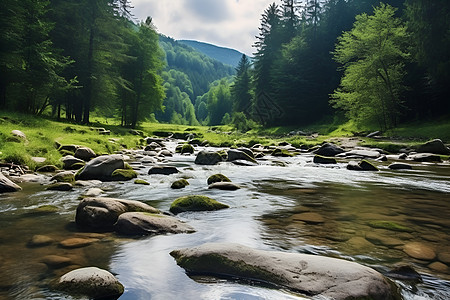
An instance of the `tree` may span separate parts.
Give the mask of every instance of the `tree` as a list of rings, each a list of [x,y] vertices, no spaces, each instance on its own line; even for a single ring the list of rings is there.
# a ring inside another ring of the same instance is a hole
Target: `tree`
[[[405,27],[399,19],[394,16],[396,9],[389,5],[382,4],[374,9],[374,14],[370,16],[365,13],[357,16],[352,30],[345,32],[339,37],[334,54],[334,60],[343,65],[344,71],[340,86],[332,96],[332,103],[336,107],[347,111],[350,118],[359,122],[376,121],[382,130],[395,126],[401,111],[401,94],[404,88],[402,81],[405,74],[404,67],[409,54],[406,50],[408,35]]]
[[[252,95],[251,94],[251,87],[250,69],[251,65],[250,61],[244,53],[236,69],[236,74],[234,83],[231,87],[231,93],[233,100],[233,112],[244,112],[250,108],[251,104]]]

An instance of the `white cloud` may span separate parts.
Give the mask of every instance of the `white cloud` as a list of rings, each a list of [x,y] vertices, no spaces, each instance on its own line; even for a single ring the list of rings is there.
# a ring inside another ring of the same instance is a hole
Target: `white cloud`
[[[258,29],[262,13],[271,3],[279,1],[271,0],[175,0],[169,1],[165,0],[131,0],[134,7],[133,14],[140,20],[145,20],[147,16],[151,16],[155,25],[160,33],[170,36],[176,39],[193,39],[235,49],[250,55],[254,52],[253,44],[258,33]]]

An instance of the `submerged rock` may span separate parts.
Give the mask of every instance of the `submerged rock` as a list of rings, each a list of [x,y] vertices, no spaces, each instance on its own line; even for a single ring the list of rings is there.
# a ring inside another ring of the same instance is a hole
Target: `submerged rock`
[[[112,231],[117,220],[120,215],[127,212],[138,212],[159,213],[158,210],[144,203],[137,201],[98,197],[96,198],[86,198],[79,203],[76,213],[76,222],[78,226],[96,229],[106,230],[110,230]]]
[[[173,202],[170,208],[170,211],[175,214],[190,211],[211,211],[229,208],[229,206],[225,204],[219,202],[206,196],[192,195],[194,196],[187,196],[179,198]]]
[[[92,299],[117,299],[123,294],[124,290],[123,286],[110,272],[94,267],[88,267],[75,270],[65,274],[59,279],[58,288],[70,294],[87,296]]]
[[[392,170],[411,170],[412,168],[413,167],[409,164],[401,163],[393,163],[387,167]]]
[[[10,180],[0,172],[0,193],[12,192],[16,192],[21,190],[22,188]]]
[[[375,270],[356,263],[338,259],[312,255],[256,250],[237,244],[206,244],[196,247],[172,251],[171,255],[176,259],[178,265],[182,267],[190,274],[205,274],[245,279],[278,285],[311,296],[319,296],[336,300],[353,299],[365,299],[384,300],[393,299],[397,296],[389,281]]]
[[[165,234],[170,233],[174,234],[181,233],[192,233],[196,231],[190,226],[173,217],[157,214],[153,214],[137,212],[131,212],[120,215],[115,226],[115,231],[121,234],[130,236],[153,235]]]
[[[413,242],[406,244],[403,249],[403,250],[408,256],[421,260],[430,261],[435,259],[436,257],[436,252],[430,247],[422,243],[418,242]]]
[[[168,166],[155,166],[150,169],[148,173],[150,175],[170,175],[179,173],[179,171],[176,167]]]
[[[210,185],[209,184],[209,189],[215,189],[232,191],[240,189],[240,186],[231,182],[217,182]]]

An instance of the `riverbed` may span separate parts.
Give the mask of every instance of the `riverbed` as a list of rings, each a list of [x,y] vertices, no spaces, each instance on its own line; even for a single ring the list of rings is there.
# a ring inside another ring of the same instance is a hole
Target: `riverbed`
[[[450,236],[450,164],[413,163],[413,170],[391,170],[387,168],[388,163],[377,162],[380,172],[360,172],[347,170],[345,161],[329,167],[312,163],[312,154],[283,158],[266,157],[260,160],[258,166],[240,166],[227,162],[212,166],[194,165],[195,155],[176,155],[165,158],[164,164],[177,167],[181,172],[173,175],[147,175],[150,164],[131,164],[138,167],[139,177],[149,182],[149,186],[137,185],[132,182],[104,183],[99,186],[105,191],[102,196],[141,201],[167,212],[171,203],[179,197],[193,194],[206,195],[230,206],[229,209],[212,212],[183,213],[176,216],[196,229],[194,234],[167,235],[134,239],[120,237],[112,233],[98,233],[80,232],[74,223],[75,212],[81,196],[89,187],[78,187],[70,192],[46,191],[44,186],[36,183],[21,184],[23,190],[17,193],[0,195],[0,299],[69,299],[53,288],[53,282],[65,273],[78,267],[95,266],[111,271],[126,288],[121,300],[144,299],[311,299],[285,290],[237,280],[202,277],[188,277],[169,254],[174,249],[195,246],[209,242],[233,242],[260,249],[313,254],[347,259],[372,267],[384,274],[399,266],[409,265],[422,275],[423,283],[415,283],[396,280],[404,299],[450,299],[450,276],[449,272]],[[207,177],[218,173],[223,173],[242,188],[236,191],[208,190]],[[429,260],[419,260],[407,255],[403,249],[409,243],[418,243],[435,252],[436,258]],[[59,242],[74,237],[94,239],[94,244],[74,249],[61,248]],[[45,235],[53,241],[45,247],[30,247],[29,242],[34,235]],[[170,184],[180,178],[186,178],[191,185],[181,190],[172,190]],[[47,263],[51,255],[70,259],[65,263]],[[37,209],[44,205],[50,205],[59,208],[56,212],[48,212]],[[393,229],[382,225],[393,223],[401,226]]]

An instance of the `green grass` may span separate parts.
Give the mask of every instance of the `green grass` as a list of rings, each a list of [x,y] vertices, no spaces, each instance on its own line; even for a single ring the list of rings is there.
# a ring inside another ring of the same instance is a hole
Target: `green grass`
[[[440,139],[447,143],[450,143],[450,116],[447,116],[432,122],[417,122],[400,125],[400,126],[394,129],[390,130],[386,133],[388,136],[404,138],[413,139],[423,141],[434,139]]]

